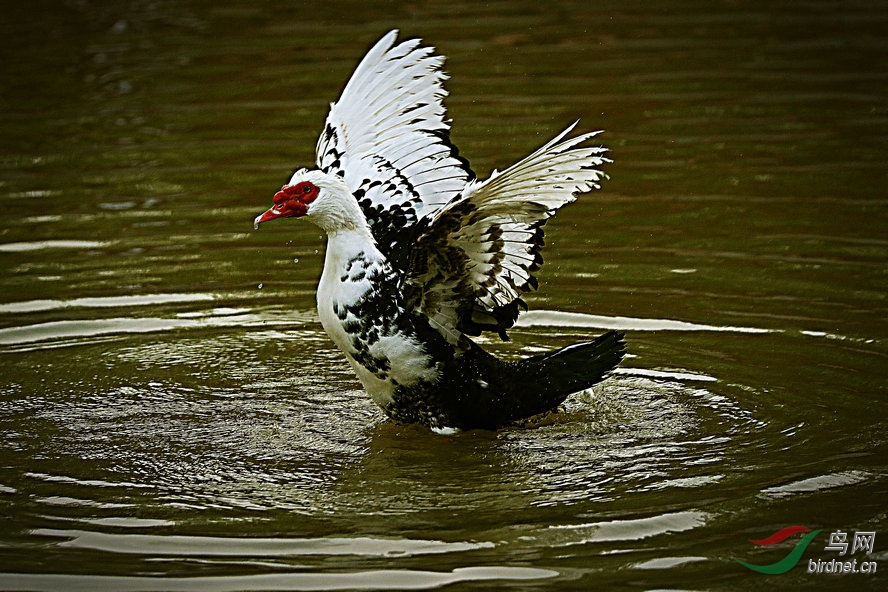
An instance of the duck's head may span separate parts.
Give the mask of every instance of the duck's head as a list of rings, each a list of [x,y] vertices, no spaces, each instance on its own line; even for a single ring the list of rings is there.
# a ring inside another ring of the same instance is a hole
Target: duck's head
[[[339,175],[332,175],[319,170],[300,169],[295,172],[289,182],[273,196],[274,206],[254,219],[254,227],[258,228],[261,223],[278,218],[287,217],[306,217],[328,233],[346,229],[353,229],[366,223],[362,212],[344,180]]]

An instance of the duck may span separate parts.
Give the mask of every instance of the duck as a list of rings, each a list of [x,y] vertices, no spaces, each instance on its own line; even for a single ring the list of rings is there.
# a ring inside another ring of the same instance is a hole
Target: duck
[[[535,274],[543,263],[544,225],[559,209],[601,186],[607,149],[590,143],[601,131],[571,135],[577,121],[520,161],[480,181],[450,139],[450,121],[446,118],[443,57],[416,38],[397,42],[398,30],[391,30],[370,48],[331,107],[316,146],[316,163],[310,168],[299,168],[273,197],[273,206],[254,218],[254,227],[279,218],[305,218],[327,233],[326,252],[316,295],[320,324],[351,366],[367,394],[395,423],[420,424],[442,433],[475,429],[496,430],[557,409],[570,395],[590,388],[610,375],[626,353],[624,334],[611,330],[589,340],[514,360],[501,359],[482,348],[475,339],[488,332],[504,340],[527,305],[522,295],[539,288]]]

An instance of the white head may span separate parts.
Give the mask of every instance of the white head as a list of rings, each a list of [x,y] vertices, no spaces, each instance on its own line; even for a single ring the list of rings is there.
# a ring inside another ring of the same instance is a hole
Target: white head
[[[367,225],[363,214],[344,180],[339,175],[331,175],[319,170],[301,169],[295,172],[288,184],[284,185],[274,196],[274,206],[254,219],[254,226],[258,228],[260,223],[282,217],[306,217],[329,234],[341,230],[354,229]]]

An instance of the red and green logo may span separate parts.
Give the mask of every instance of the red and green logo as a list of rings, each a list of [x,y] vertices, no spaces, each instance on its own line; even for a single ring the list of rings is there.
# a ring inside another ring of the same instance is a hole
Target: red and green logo
[[[783,559],[772,564],[766,565],[755,565],[733,558],[737,562],[747,568],[757,572],[771,575],[782,574],[790,570],[798,563],[807,547],[822,530],[812,530],[803,526],[789,526],[764,539],[749,541],[758,546],[775,545],[798,533],[807,533]]]

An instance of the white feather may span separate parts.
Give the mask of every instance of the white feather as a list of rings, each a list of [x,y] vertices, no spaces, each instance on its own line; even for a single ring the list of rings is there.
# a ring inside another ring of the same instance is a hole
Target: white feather
[[[335,134],[322,133],[317,146],[317,163],[320,168],[330,164],[327,155],[335,151],[342,161],[340,169],[353,190],[358,188],[364,179],[387,180],[379,161],[388,163],[410,180],[422,201],[417,207],[419,217],[431,214],[460,193],[470,175],[461,162],[451,155],[451,147],[439,136],[449,131],[442,99],[448,94],[442,85],[447,76],[441,71],[444,58],[434,54],[434,48],[419,46],[419,40],[408,40],[394,46],[397,31],[393,30],[377,42],[362,60],[344,89],[339,100],[332,104],[327,120],[327,126]],[[385,204],[385,194],[378,193],[371,198]]]

